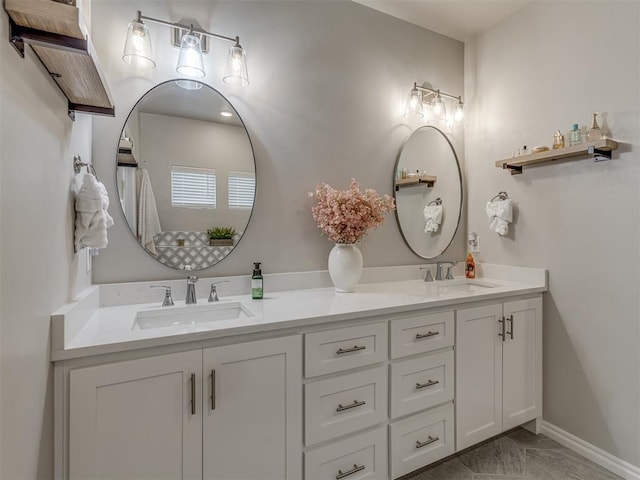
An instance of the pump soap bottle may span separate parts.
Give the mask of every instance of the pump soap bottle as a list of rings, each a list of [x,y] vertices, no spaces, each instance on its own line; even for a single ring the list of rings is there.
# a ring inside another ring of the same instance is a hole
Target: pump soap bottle
[[[254,268],[252,276],[251,284],[252,290],[252,299],[263,299],[263,278],[260,266],[261,266],[261,262],[254,262]]]

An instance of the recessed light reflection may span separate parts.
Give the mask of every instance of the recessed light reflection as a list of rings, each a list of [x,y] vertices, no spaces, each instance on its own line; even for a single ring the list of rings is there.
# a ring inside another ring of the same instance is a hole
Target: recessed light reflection
[[[234,115],[231,112],[227,111],[223,111],[219,113],[221,114],[220,115],[224,117],[230,117]]]

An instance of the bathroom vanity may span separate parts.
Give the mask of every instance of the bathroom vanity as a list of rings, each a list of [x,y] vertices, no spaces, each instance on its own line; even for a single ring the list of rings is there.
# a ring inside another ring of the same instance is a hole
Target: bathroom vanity
[[[160,307],[160,302],[135,304],[136,292],[148,292],[148,284],[94,286],[83,298],[52,315],[52,355],[55,366],[55,400],[56,478],[337,479],[394,479],[515,426],[542,419],[542,292],[547,290],[546,271],[485,265],[483,278],[426,283],[416,277],[417,267],[402,267],[413,279],[362,284],[355,293],[341,294],[328,287],[277,291],[256,302],[247,295],[221,295],[221,301],[210,305],[199,291],[199,305]]]

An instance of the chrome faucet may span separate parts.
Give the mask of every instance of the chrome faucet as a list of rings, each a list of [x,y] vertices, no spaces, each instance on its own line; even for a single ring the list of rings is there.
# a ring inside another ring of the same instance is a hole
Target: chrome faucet
[[[434,280],[432,275],[430,266],[428,265],[424,267],[420,267],[420,270],[425,270],[425,273],[424,282],[433,282]]]
[[[453,272],[453,268],[456,264],[456,262],[448,261],[441,262],[437,262],[436,281],[445,280],[454,280]],[[448,265],[446,276],[444,275],[443,270],[444,265]]]
[[[162,305],[164,307],[169,306],[173,306],[174,302],[172,298],[171,287],[169,286],[164,286],[154,285],[149,288],[164,288],[165,290],[165,296]]]
[[[218,281],[211,283],[210,290],[210,294],[208,300],[209,303],[215,302],[219,301],[219,297],[217,291],[217,285],[223,283],[229,283],[229,281],[224,280],[226,281]]]
[[[198,278],[195,276],[188,276],[187,279],[187,290],[186,295],[185,304],[196,304],[197,302],[195,290],[195,285],[198,281]]]

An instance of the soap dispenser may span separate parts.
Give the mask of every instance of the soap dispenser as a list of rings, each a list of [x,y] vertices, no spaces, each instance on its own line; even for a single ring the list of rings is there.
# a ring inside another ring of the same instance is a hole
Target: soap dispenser
[[[263,278],[260,266],[261,266],[261,262],[254,262],[254,268],[252,276],[251,284],[252,296],[253,299],[263,299]]]

